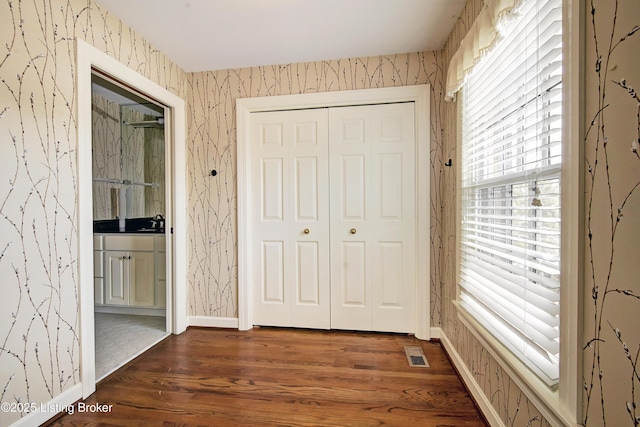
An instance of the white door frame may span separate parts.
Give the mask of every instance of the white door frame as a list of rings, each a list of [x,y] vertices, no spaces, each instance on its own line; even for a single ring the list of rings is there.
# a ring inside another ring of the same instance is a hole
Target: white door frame
[[[266,97],[244,98],[236,100],[237,126],[238,256],[238,300],[239,330],[248,330],[253,327],[252,302],[253,291],[252,276],[252,241],[251,218],[252,200],[250,186],[251,181],[250,134],[250,121],[251,113],[284,110],[406,102],[414,102],[416,107],[416,142],[417,146],[416,167],[416,231],[417,235],[416,252],[417,259],[416,268],[417,285],[416,290],[416,321],[415,336],[421,339],[430,339],[430,257],[429,249],[430,223],[430,135],[429,131],[430,115],[430,85],[415,85],[398,87]]]
[[[171,172],[172,188],[170,192],[173,202],[169,201],[165,219],[167,230],[173,229],[172,247],[167,247],[167,299],[166,304],[167,332],[178,334],[184,332],[187,326],[187,284],[187,265],[186,250],[187,234],[186,161],[185,104],[184,100],[82,40],[77,38],[76,50],[77,54],[76,84],[77,90],[77,108],[78,225],[78,255],[80,314],[80,370],[83,398],[87,397],[95,391],[95,381],[94,285],[93,280],[93,217],[84,213],[93,211],[92,187],[92,151],[91,80],[92,68],[97,69],[112,77],[145,93],[168,107],[169,117],[165,117],[165,135],[169,135],[171,148],[166,151],[166,170]]]

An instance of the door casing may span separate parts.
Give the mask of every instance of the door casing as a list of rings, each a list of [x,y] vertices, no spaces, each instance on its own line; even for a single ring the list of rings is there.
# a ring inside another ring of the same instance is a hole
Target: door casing
[[[429,131],[430,115],[430,85],[408,86],[319,93],[236,99],[237,127],[238,255],[238,313],[240,330],[248,330],[253,327],[252,304],[253,293],[252,274],[252,247],[251,210],[252,206],[251,183],[250,121],[252,113],[271,111],[406,102],[415,102],[415,132],[417,149],[416,164],[416,260],[416,276],[418,280],[416,287],[416,321],[415,334],[418,339],[430,340],[430,255],[429,251],[430,221],[430,135]]]
[[[78,253],[80,313],[80,363],[82,390],[82,397],[86,398],[96,390],[95,361],[93,260],[93,232],[92,215],[83,215],[84,212],[93,212],[92,189],[91,79],[92,69],[96,69],[152,97],[167,107],[165,118],[165,135],[169,137],[170,147],[167,151],[166,170],[171,173],[172,186],[167,203],[166,221],[167,227],[175,228],[167,254],[171,259],[167,263],[167,306],[167,331],[176,334],[184,332],[187,326],[187,288],[186,284],[187,270],[187,232],[186,145],[185,104],[184,100],[79,38],[76,41],[77,63],[76,77],[77,97],[77,128],[78,206]]]

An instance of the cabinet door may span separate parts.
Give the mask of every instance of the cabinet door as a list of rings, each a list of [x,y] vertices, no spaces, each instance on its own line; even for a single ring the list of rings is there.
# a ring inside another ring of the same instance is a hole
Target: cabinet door
[[[155,285],[156,289],[155,300],[155,306],[159,308],[166,308],[166,275],[166,252],[161,252],[155,251]]]
[[[94,304],[99,305],[103,305],[105,296],[104,293],[104,259],[102,250],[95,250],[94,253]]]
[[[104,303],[104,279],[102,278],[94,277],[94,304],[97,305],[103,305]]]
[[[130,283],[130,305],[134,306],[149,307],[154,306],[155,300],[154,295],[155,291],[154,268],[154,252],[133,252],[129,254],[128,263]]]
[[[128,261],[129,253],[121,251],[105,251],[105,300],[105,304],[118,305],[129,305],[129,273],[129,263]]]

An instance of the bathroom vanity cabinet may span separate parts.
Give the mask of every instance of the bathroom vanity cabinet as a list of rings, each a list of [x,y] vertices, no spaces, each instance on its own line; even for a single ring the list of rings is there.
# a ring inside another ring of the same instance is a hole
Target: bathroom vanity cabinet
[[[100,306],[130,307],[147,308],[165,308],[166,263],[165,258],[165,235],[126,233],[119,234],[94,234],[94,275],[95,305]]]

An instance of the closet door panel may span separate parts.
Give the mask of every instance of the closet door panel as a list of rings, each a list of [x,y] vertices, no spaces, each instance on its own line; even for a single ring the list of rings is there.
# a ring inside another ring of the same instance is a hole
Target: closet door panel
[[[318,168],[317,157],[304,157],[296,159],[295,165],[296,175],[295,179],[296,191],[296,221],[318,221],[319,213],[319,195]]]
[[[415,328],[415,202],[415,152],[414,107],[412,103],[336,108],[330,110],[330,131],[331,244],[332,328],[403,332],[412,332]],[[356,244],[360,248],[362,264],[354,262],[353,249]]]
[[[297,242],[296,263],[297,270],[296,279],[296,298],[297,304],[307,304],[316,305],[320,303],[320,274],[318,242]]]
[[[341,199],[342,213],[342,218],[344,221],[355,220],[365,220],[366,193],[365,156],[360,154],[355,155],[345,155],[341,157],[341,162],[342,166],[340,172],[341,179],[335,195]]]
[[[359,307],[367,307],[367,293],[366,256],[366,246],[365,242],[352,241],[354,242],[343,242],[342,249],[342,262],[344,266],[342,270],[341,285],[342,290],[341,303],[344,306]]]
[[[280,157],[278,158],[263,158],[260,167],[261,180],[262,184],[261,189],[261,203],[262,221],[267,222],[272,221],[276,221],[280,222],[284,221],[284,196],[283,191],[284,175],[284,159]]]
[[[403,199],[403,160],[401,154],[390,154],[378,155],[378,163],[377,168],[380,174],[380,184],[377,188],[379,194],[376,196],[380,199],[378,217],[390,220],[402,220],[403,202],[397,203]]]
[[[258,325],[289,326],[316,328],[329,328],[329,304],[328,209],[327,112],[323,110],[302,110],[253,114],[251,120],[252,170],[260,172],[252,174],[252,194],[260,193],[259,205],[252,207],[252,222],[253,248],[269,248],[262,253],[252,255],[254,283],[262,284],[254,293],[254,323]]]
[[[284,297],[285,293],[284,273],[285,265],[284,252],[285,242],[281,241],[262,241],[262,254],[261,265],[263,265],[261,302],[264,304],[282,304],[286,301]]]
[[[402,283],[403,277],[402,272],[403,246],[403,242],[380,242],[377,249],[379,252],[380,266],[379,281],[378,281],[380,300],[380,306],[385,307],[401,307],[402,301],[401,287],[396,285]]]
[[[371,112],[372,130],[372,153],[376,159],[373,163],[371,186],[375,189],[377,196],[372,198],[373,205],[369,222],[374,232],[375,250],[372,250],[372,267],[374,280],[372,284],[372,329],[378,331],[415,332],[416,258],[416,152],[414,106],[410,103],[379,106]]]

